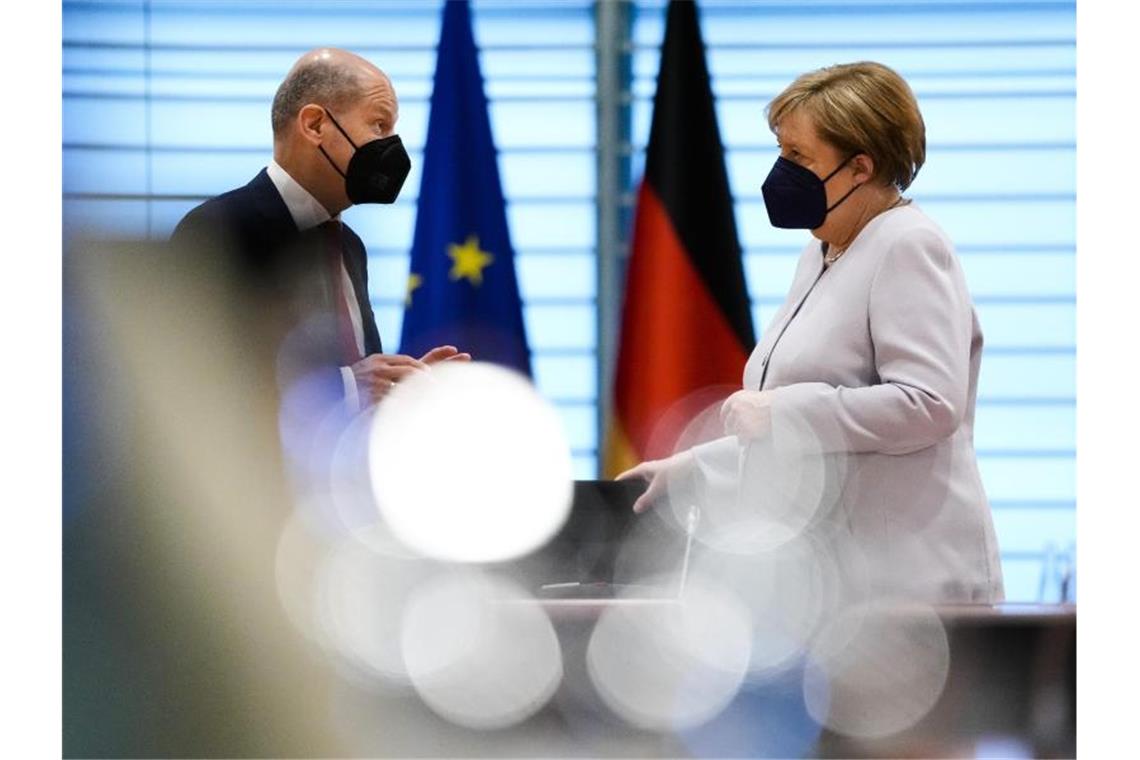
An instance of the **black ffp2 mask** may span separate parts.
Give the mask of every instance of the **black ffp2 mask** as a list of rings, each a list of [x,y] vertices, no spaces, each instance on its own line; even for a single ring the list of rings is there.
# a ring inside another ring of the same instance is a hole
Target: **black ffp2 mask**
[[[345,178],[347,197],[355,204],[374,203],[389,204],[395,201],[411,168],[410,159],[399,136],[395,135],[370,141],[360,146],[356,145],[330,112],[326,110],[332,122],[354,149],[354,153],[348,164],[347,171],[341,171],[322,146],[318,147],[335,170]]]
[[[815,229],[823,225],[828,215],[862,185],[856,185],[834,204],[828,208],[825,184],[856,155],[852,155],[845,160],[833,171],[822,179],[809,169],[782,157],[778,157],[762,187],[762,194],[770,221],[774,227],[786,229]]]

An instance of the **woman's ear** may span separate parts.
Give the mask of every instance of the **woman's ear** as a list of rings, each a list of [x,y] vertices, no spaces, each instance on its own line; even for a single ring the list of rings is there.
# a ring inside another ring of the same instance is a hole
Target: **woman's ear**
[[[874,175],[874,163],[872,157],[864,153],[859,153],[854,156],[851,161],[851,165],[854,172],[853,178],[855,182],[862,184],[870,181]]]
[[[325,126],[325,112],[323,108],[314,104],[307,104],[300,109],[297,118],[297,127],[303,138],[312,144],[319,145],[322,140],[322,130]]]

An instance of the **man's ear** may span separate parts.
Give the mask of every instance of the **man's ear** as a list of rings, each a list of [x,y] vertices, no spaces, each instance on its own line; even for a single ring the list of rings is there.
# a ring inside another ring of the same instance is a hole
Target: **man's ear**
[[[326,114],[323,108],[314,104],[307,104],[300,109],[296,122],[296,127],[304,139],[314,145],[321,145],[323,130],[328,128]]]
[[[855,182],[862,183],[869,182],[874,175],[874,162],[872,157],[864,153],[860,153],[853,157],[851,163],[854,174],[853,178]]]

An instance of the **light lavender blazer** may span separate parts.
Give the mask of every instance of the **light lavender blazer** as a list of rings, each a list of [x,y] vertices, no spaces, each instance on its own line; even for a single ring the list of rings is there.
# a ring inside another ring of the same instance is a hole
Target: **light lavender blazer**
[[[1004,597],[998,545],[973,446],[975,405],[983,339],[959,261],[945,233],[913,203],[884,212],[870,221],[837,262],[824,270],[821,243],[814,239],[803,251],[787,299],[775,315],[745,367],[744,388],[771,391],[773,430],[768,440],[742,449],[733,437],[697,448],[698,460],[708,473],[736,458],[738,487],[747,490],[743,497],[764,503],[792,447],[803,449],[802,430],[810,430],[812,445],[827,462],[828,484],[818,496],[825,503],[814,519],[817,531],[822,521],[831,536],[856,548],[862,557],[857,563],[877,593],[903,593],[938,602],[995,602]],[[776,461],[777,465],[750,484],[746,461]],[[785,432],[802,431],[794,440]]]

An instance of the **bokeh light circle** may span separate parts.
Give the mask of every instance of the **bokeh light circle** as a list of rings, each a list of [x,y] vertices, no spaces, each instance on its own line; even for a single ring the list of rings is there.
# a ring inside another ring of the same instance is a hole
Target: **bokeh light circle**
[[[694,564],[698,572],[717,580],[718,586],[733,590],[750,611],[753,622],[752,653],[750,663],[750,681],[768,680],[796,665],[802,657],[832,604],[835,594],[835,567],[821,554],[822,546],[809,535],[800,537],[769,551],[746,555],[703,552]]]
[[[606,610],[597,623],[587,647],[587,671],[602,701],[616,714],[636,727],[652,730],[682,730],[702,724],[719,714],[739,691],[749,665],[752,624],[747,608],[732,594],[691,576],[684,597],[678,600],[656,600],[644,603],[615,604]]]
[[[414,594],[403,615],[399,640],[407,673],[417,693],[434,712],[458,725],[481,729],[503,728],[524,721],[547,703],[561,683],[563,669],[559,642],[547,613],[514,585],[502,579],[470,573],[453,573],[429,581]]]
[[[418,557],[400,558],[374,551],[362,541],[349,539],[340,542],[327,556],[318,575],[316,608],[325,644],[366,679],[378,678],[390,684],[406,685],[409,681],[400,649],[400,616],[420,583],[438,571],[435,564]]]
[[[881,600],[851,606],[830,620],[812,644],[803,683],[805,702],[812,717],[833,731],[857,738],[878,738],[897,733],[914,725],[933,708],[943,691],[949,671],[949,646],[944,624],[930,606]]]
[[[396,537],[423,555],[446,561],[489,562],[513,559],[542,545],[561,527],[569,512],[572,489],[572,463],[560,417],[523,376],[499,367],[478,362],[469,364],[446,364],[404,380],[380,403],[373,420],[370,449],[373,491],[382,516]]]

